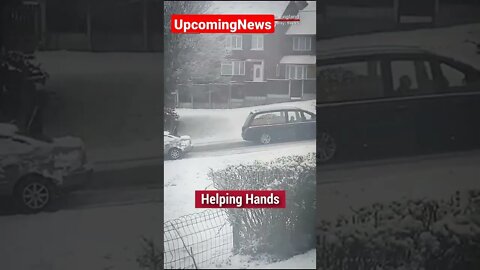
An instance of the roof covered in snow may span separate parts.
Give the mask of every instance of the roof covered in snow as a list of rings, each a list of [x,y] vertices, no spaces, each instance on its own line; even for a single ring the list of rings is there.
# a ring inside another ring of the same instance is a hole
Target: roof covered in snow
[[[314,55],[286,55],[288,56],[283,56],[281,60],[280,61],[281,64],[316,64],[316,56]]]
[[[283,13],[288,5],[289,1],[213,1],[210,13],[221,14],[273,14],[277,17],[280,17]]]
[[[296,24],[292,24],[289,28],[286,33],[288,35],[316,35],[316,1],[308,1],[308,5],[303,9],[299,12],[299,16],[300,22]]]

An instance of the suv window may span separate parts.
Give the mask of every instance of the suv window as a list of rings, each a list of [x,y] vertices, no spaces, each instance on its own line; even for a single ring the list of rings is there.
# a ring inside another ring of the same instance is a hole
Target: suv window
[[[278,111],[278,112],[258,113],[260,114],[256,115],[252,122],[251,126],[269,125],[274,124],[282,124],[286,123],[286,118],[285,111]]]
[[[391,66],[394,95],[412,95],[433,93],[435,91],[431,65],[429,62],[421,60],[395,60],[391,62]]]
[[[361,99],[366,99],[382,97],[384,92],[383,87],[383,82],[381,72],[381,66],[379,61],[356,61],[358,62],[353,62],[329,65],[317,66],[317,88],[319,92],[318,101],[343,101]]]

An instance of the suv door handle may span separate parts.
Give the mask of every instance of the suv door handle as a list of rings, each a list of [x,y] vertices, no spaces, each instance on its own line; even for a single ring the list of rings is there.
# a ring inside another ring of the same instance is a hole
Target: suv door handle
[[[408,106],[406,105],[397,105],[396,108],[396,110],[401,111],[408,109]]]

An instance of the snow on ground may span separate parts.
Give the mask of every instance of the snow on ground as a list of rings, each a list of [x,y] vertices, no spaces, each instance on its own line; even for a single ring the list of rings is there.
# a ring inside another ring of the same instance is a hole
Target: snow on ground
[[[309,100],[307,101],[298,101],[248,107],[231,109],[191,109],[179,108],[177,111],[180,117],[180,122],[178,130],[180,134],[185,134],[191,136],[192,140],[196,145],[200,144],[224,142],[241,141],[241,129],[247,117],[252,110],[269,108],[273,108],[281,106],[288,106],[301,108],[315,113],[315,100]]]
[[[269,145],[268,147],[260,148],[253,152],[227,153],[223,155],[217,155],[201,157],[195,157],[172,161],[165,161],[164,166],[164,219],[167,221],[195,213],[205,211],[205,209],[196,209],[194,195],[196,190],[214,189],[212,183],[207,177],[208,172],[212,169],[221,169],[229,165],[253,163],[255,161],[269,161],[281,156],[294,155],[304,155],[315,151],[315,141],[305,141],[300,143]],[[222,265],[222,268],[226,267],[241,268],[257,268],[243,258],[234,259],[229,265]],[[315,268],[315,254],[309,254],[296,259],[301,260],[305,260],[299,268],[302,269],[304,264],[311,268]],[[200,249],[194,251],[196,254],[207,251]],[[296,263],[291,262],[291,268]],[[277,266],[282,269],[282,264]],[[200,239],[203,237],[195,235]],[[209,268],[213,267],[215,265],[210,265]],[[207,242],[207,246],[211,243]]]
[[[289,259],[282,261],[270,263],[266,260],[252,260],[247,256],[236,255],[231,259],[231,263],[227,265],[222,266],[222,269],[316,269],[316,250],[314,249],[309,251],[304,254],[297,255]]]
[[[154,152],[150,149],[157,148],[161,139],[161,123],[162,107],[152,100],[162,100],[161,83],[162,55],[155,53],[100,53],[57,51],[37,52],[38,60],[51,75],[46,87],[58,93],[58,100],[52,101],[45,115],[47,120],[46,131],[53,136],[68,135],[79,136],[85,141],[93,156],[106,160],[122,155],[133,158],[149,156]],[[480,23],[442,28],[425,29],[409,31],[357,35],[318,41],[318,50],[342,47],[369,45],[416,45],[460,60],[480,68],[480,55],[475,53],[475,46],[464,41],[469,40],[480,41]],[[241,127],[251,108],[242,108],[227,110],[179,109],[182,120],[179,132],[190,135],[197,144],[222,141],[240,140]],[[288,105],[300,106],[303,102],[293,102]]]
[[[34,215],[24,215],[0,217],[0,260],[2,264],[2,269],[60,270],[67,269],[73,270],[98,269],[124,270],[139,269],[136,259],[142,252],[142,237],[155,240],[158,246],[162,237],[162,205],[157,203],[122,206],[59,211],[54,213],[42,213]]]
[[[335,49],[345,47],[372,46],[393,45],[397,46],[401,45],[416,46],[456,59],[474,66],[480,69],[480,55],[476,53],[475,45],[464,41],[468,40],[480,42],[480,24],[470,24],[441,28],[432,28],[408,31],[389,32],[347,36],[338,38],[321,40],[317,41],[317,49],[319,53],[324,50]]]
[[[50,75],[46,88],[56,93],[56,97],[50,100],[45,114],[46,124],[45,128],[47,133],[52,136],[72,135],[81,137],[86,142],[88,149],[106,148],[113,149],[122,147],[139,142],[145,142],[162,136],[162,108],[161,103],[163,96],[162,88],[163,56],[159,53],[102,53],[59,51],[44,51],[36,53],[37,59]],[[111,152],[112,157],[117,153]]]
[[[333,219],[340,215],[352,213],[350,207],[354,208],[370,205],[376,202],[388,202],[404,198],[411,199],[434,198],[448,198],[458,190],[462,192],[471,189],[480,189],[478,178],[480,174],[480,151],[468,153],[455,153],[437,156],[433,158],[414,158],[397,161],[385,161],[376,165],[355,166],[323,171],[321,167],[317,168],[317,196],[318,208],[322,214],[317,217],[321,219]]]
[[[306,141],[302,143],[292,145],[286,144],[272,145],[269,147],[253,152],[228,155],[187,158],[182,160],[168,161],[164,161],[164,198],[165,210],[164,214],[165,220],[167,220],[205,210],[195,208],[194,194],[195,190],[213,189],[212,182],[208,180],[207,175],[210,169],[221,169],[229,165],[252,163],[256,160],[261,161],[269,161],[281,156],[294,155],[303,155],[317,151],[315,141]]]

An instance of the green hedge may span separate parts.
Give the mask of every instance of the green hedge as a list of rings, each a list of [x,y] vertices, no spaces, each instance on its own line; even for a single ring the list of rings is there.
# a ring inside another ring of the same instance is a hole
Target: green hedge
[[[256,161],[251,164],[231,165],[222,170],[210,171],[209,176],[217,190],[286,190],[287,200],[285,209],[226,209],[229,221],[234,226],[234,240],[238,253],[252,255],[268,254],[278,258],[286,258],[309,250],[315,247],[315,196],[316,188],[315,165],[315,157],[313,153],[305,156],[286,156],[270,162],[262,162]]]

